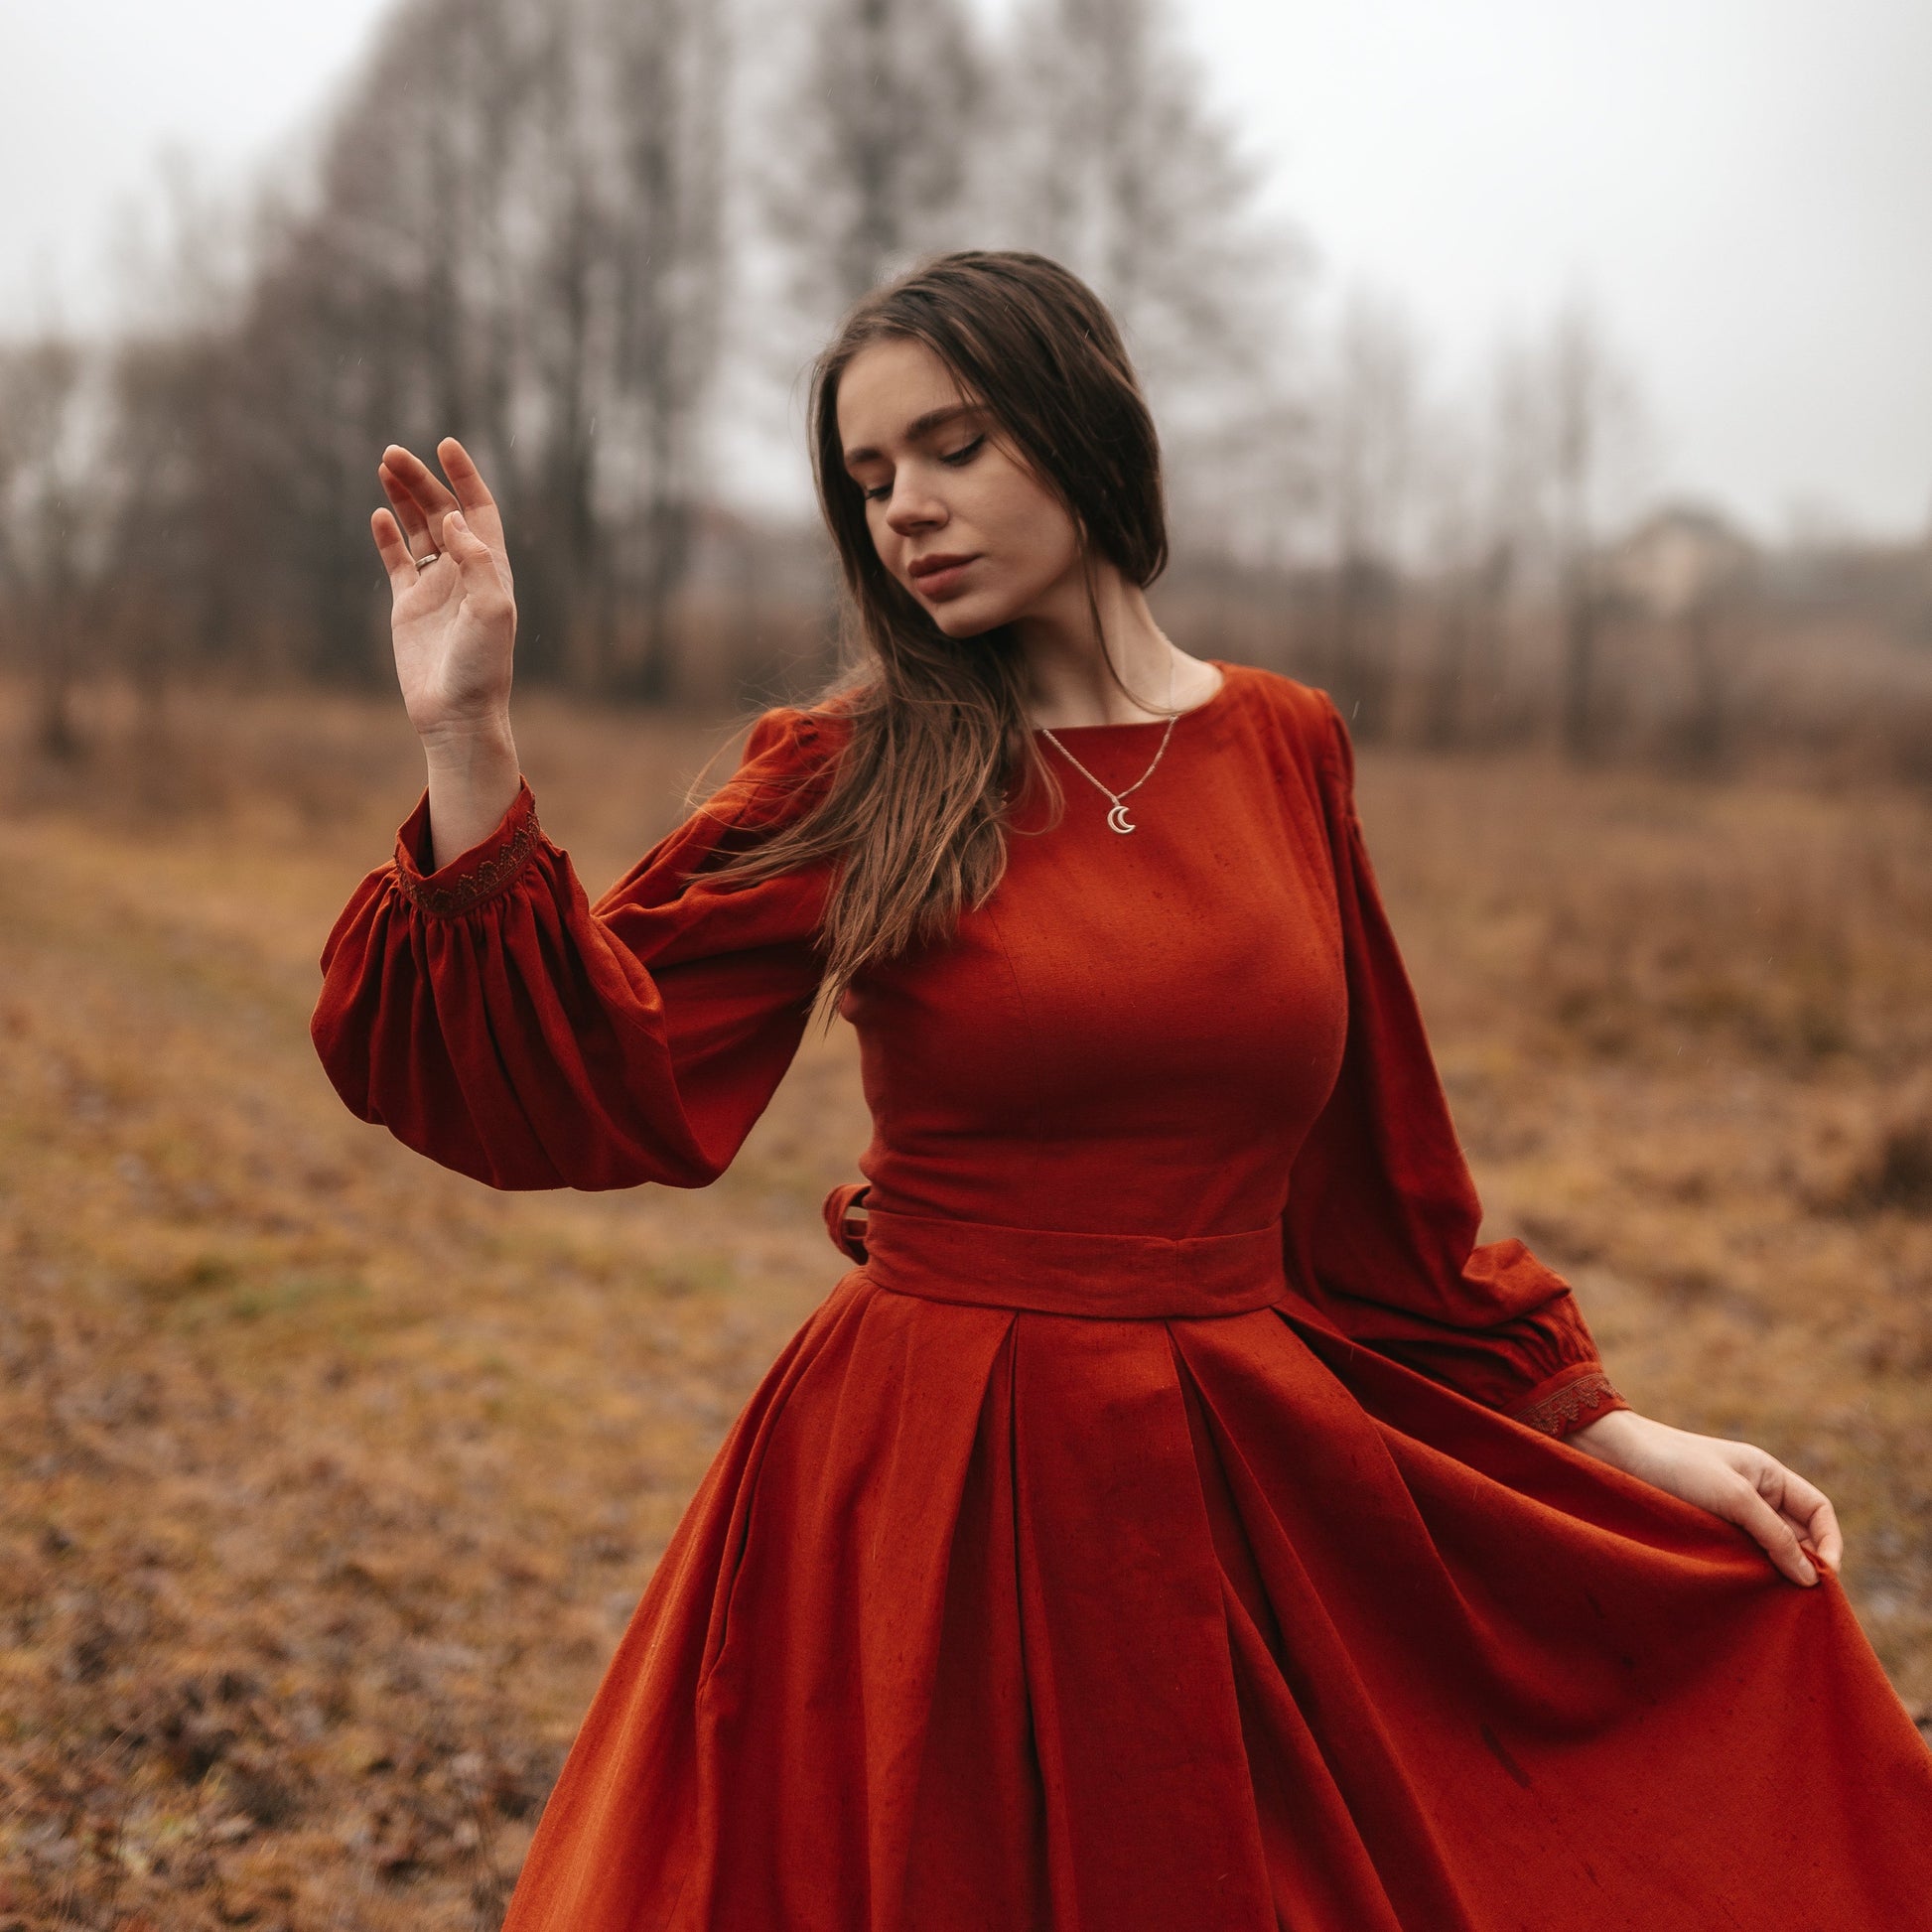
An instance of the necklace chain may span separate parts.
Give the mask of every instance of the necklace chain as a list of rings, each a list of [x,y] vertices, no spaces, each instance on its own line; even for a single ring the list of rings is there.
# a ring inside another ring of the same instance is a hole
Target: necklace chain
[[[1041,732],[1082,775],[1112,801],[1108,816],[1109,829],[1124,835],[1139,829],[1127,815],[1125,800],[1151,778],[1164,756],[1178,716],[1173,710],[1174,658],[1171,649],[1167,726],[1153,759],[1139,779],[1118,793],[1106,785],[1074,756],[1049,728],[1041,727]]]

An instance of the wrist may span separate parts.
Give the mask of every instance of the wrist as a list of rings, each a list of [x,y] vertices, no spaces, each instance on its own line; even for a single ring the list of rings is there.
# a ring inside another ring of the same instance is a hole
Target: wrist
[[[431,766],[458,769],[516,760],[515,745],[507,713],[460,723],[446,723],[420,730],[417,736]]]
[[[475,728],[444,728],[422,737],[426,759],[433,868],[441,869],[490,835],[520,792],[520,766],[506,718],[480,722]]]
[[[1608,1412],[1569,1434],[1565,1440],[1585,1452],[1608,1462],[1621,1463],[1626,1452],[1637,1446],[1649,1426],[1644,1419],[1628,1408]]]
[[[426,752],[465,752],[474,748],[496,751],[513,743],[509,711],[487,711],[480,717],[461,719],[439,719],[435,725],[416,725],[415,734]]]

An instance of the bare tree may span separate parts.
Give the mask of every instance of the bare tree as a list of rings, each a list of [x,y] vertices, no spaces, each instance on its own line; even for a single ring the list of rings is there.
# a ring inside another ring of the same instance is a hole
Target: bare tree
[[[499,459],[507,469],[505,500],[518,540],[516,561],[521,619],[520,659],[534,675],[560,675],[594,687],[614,676],[610,564],[599,500],[598,420],[611,421],[608,379],[614,214],[604,125],[584,111],[596,65],[587,0],[561,0],[544,24],[522,108],[520,155],[532,254],[528,270],[537,299],[517,301],[512,310],[518,372],[516,424]]]
[[[84,749],[71,706],[86,647],[99,630],[96,608],[103,578],[99,407],[87,358],[76,343],[56,333],[0,353],[0,595],[18,654],[29,666],[36,684],[35,742],[46,755],[65,761],[77,759]]]
[[[1636,403],[1632,386],[1606,345],[1600,324],[1589,307],[1574,303],[1557,318],[1547,345],[1544,364],[1551,511],[1561,643],[1560,720],[1562,743],[1571,757],[1584,759],[1597,752],[1602,696],[1599,657],[1604,606],[1595,569],[1605,491],[1613,467],[1627,454],[1636,429]]]
[[[820,327],[884,278],[923,254],[965,243],[968,228],[969,145],[986,75],[972,14],[962,0],[815,0],[804,21],[806,39],[795,84],[782,90],[782,108],[767,155],[771,231],[790,258],[795,299]]]
[[[1176,524],[1190,542],[1253,554],[1273,553],[1306,470],[1306,412],[1294,394],[1292,376],[1301,345],[1294,326],[1305,253],[1298,236],[1257,213],[1258,172],[1208,94],[1204,70],[1185,47],[1170,0],[1032,0],[1017,12],[999,53],[994,137],[981,144],[975,187],[976,220],[990,237],[1049,253],[1089,279],[1114,310],[1153,397],[1168,446]],[[1275,541],[1257,527],[1256,503],[1274,500]]]
[[[723,231],[726,46],[721,16],[706,0],[606,0],[617,84],[613,118],[620,133],[618,218],[615,225],[616,314],[614,387],[633,418],[632,467],[641,483],[634,522],[641,650],[629,682],[646,698],[668,696],[675,678],[670,625],[676,597],[688,567],[702,439],[718,371],[720,328],[727,265]]]
[[[1210,358],[1243,365],[1258,353],[1272,322],[1246,292],[1268,287],[1268,262],[1256,257],[1255,242],[1272,239],[1284,263],[1294,254],[1287,236],[1261,236],[1252,213],[1258,176],[1207,95],[1204,71],[1183,46],[1167,0],[1035,0],[1015,17],[1000,69],[1005,108],[1000,141],[985,150],[986,218],[1079,270],[1103,292],[1156,381]]]
[[[111,462],[115,476],[107,533],[119,656],[143,701],[144,725],[158,735],[168,686],[191,663],[232,655],[244,614],[235,607],[240,578],[228,551],[224,494],[212,484],[221,472],[215,403],[222,373],[219,344],[196,330],[179,334],[125,339],[113,349],[110,400],[114,429]]]
[[[1546,559],[1549,546],[1547,418],[1541,368],[1534,358],[1506,344],[1489,365],[1484,392],[1472,406],[1436,419],[1423,458],[1432,517],[1430,545],[1434,582],[1430,655],[1423,682],[1420,723],[1423,742],[1439,748],[1492,735],[1506,724],[1509,644],[1519,602]]]
[[[1493,701],[1517,554],[1510,530],[1494,516],[1485,461],[1491,454],[1475,432],[1460,424],[1438,427],[1427,454],[1428,538],[1428,654],[1421,678],[1419,730],[1422,743],[1439,750],[1457,745],[1472,735],[1480,698]]]
[[[1393,706],[1405,561],[1419,479],[1419,355],[1408,319],[1389,301],[1358,292],[1343,310],[1332,370],[1318,414],[1321,494],[1327,522],[1331,593],[1324,669],[1334,699],[1359,736],[1370,739],[1388,732]]]

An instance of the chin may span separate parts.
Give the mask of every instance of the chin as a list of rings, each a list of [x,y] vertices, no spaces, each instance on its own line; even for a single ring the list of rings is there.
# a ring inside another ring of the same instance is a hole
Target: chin
[[[1016,614],[1008,601],[980,595],[953,599],[941,604],[924,606],[936,627],[948,638],[963,639],[985,634],[1011,621]]]
[[[947,638],[963,640],[988,633],[1008,621],[1004,614],[989,615],[982,609],[960,609],[956,607],[941,607],[929,613],[936,626]]]

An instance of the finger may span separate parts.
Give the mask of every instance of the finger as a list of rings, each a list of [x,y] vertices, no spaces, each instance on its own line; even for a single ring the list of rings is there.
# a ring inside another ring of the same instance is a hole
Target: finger
[[[1809,1526],[1809,1541],[1815,1553],[1815,1560],[1835,1577],[1841,1571],[1844,1551],[1844,1540],[1834,1507],[1828,1499],[1822,1499],[1819,1508],[1813,1512]]]
[[[483,618],[513,618],[513,607],[503,584],[490,548],[471,530],[461,513],[454,510],[445,517],[442,528],[444,550],[461,571],[465,600]]]
[[[417,576],[409,547],[394,516],[387,510],[377,509],[371,515],[371,532],[394,593],[400,594]]]
[[[1843,1544],[1833,1505],[1821,1489],[1801,1475],[1773,1459],[1758,1475],[1756,1486],[1767,1502],[1771,1503],[1815,1556],[1835,1572]],[[1824,1546],[1827,1535],[1834,1545],[1829,1556]]]
[[[1805,1553],[1815,1564],[1836,1574],[1842,1557],[1843,1541],[1835,1517],[1827,1503],[1823,1513],[1808,1518],[1797,1514],[1788,1508],[1779,1511],[1781,1519],[1792,1529]],[[1825,1546],[1829,1539],[1831,1554],[1827,1556]]]
[[[382,452],[382,463],[394,473],[408,491],[423,508],[433,527],[452,509],[457,507],[457,501],[440,478],[411,452],[401,446],[392,444]]]
[[[378,475],[384,493],[402,529],[405,541],[415,553],[434,548],[429,514],[400,477],[385,465],[379,468]]]
[[[498,587],[505,600],[513,600],[513,578],[499,539],[499,529],[492,511],[483,512],[483,525],[479,529],[460,511],[451,511],[444,517],[438,527],[438,540],[447,549],[452,540],[480,546],[488,560]]]
[[[430,535],[430,520],[424,509],[397,475],[384,465],[379,468],[378,476],[386,497],[402,529],[405,541],[413,552],[420,553],[435,547]]]
[[[495,508],[494,500],[474,461],[459,440],[450,436],[437,445],[437,454],[461,508],[472,516],[480,510]]]
[[[1793,1530],[1748,1480],[1743,1480],[1720,1513],[1738,1525],[1759,1542],[1774,1565],[1793,1582],[1806,1586],[1817,1582],[1817,1574]]]

